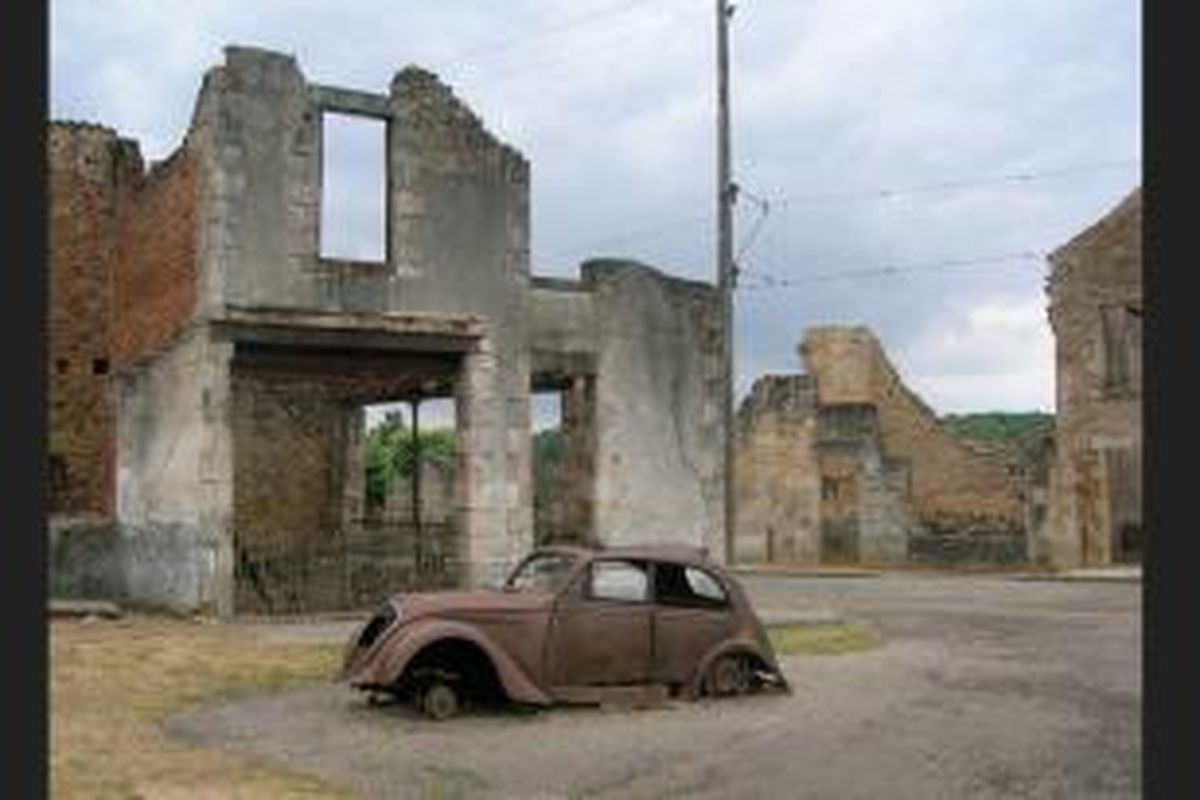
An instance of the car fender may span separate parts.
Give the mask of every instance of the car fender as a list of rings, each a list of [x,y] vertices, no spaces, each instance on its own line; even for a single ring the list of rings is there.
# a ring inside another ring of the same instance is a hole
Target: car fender
[[[462,622],[442,620],[418,621],[407,624],[390,634],[366,663],[350,679],[352,683],[386,686],[395,683],[403,674],[410,661],[427,646],[443,639],[462,639],[475,644],[489,657],[505,692],[514,701],[549,705],[551,700],[528,676],[507,653],[476,627]]]
[[[755,656],[767,665],[768,669],[776,673],[783,680],[782,674],[772,653],[765,651],[753,638],[737,638],[722,642],[711,649],[702,657],[686,687],[685,691],[688,697],[695,698],[701,694],[704,678],[709,669],[716,660],[725,655],[737,653]]]

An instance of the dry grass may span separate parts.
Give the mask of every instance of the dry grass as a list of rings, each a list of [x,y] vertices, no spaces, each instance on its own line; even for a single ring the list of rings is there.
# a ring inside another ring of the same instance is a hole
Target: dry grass
[[[232,752],[193,748],[167,739],[159,724],[165,716],[191,704],[237,690],[276,687],[299,681],[329,679],[336,668],[339,654],[336,646],[269,643],[252,625],[227,625],[133,616],[119,621],[55,621],[50,624],[50,788],[54,798],[339,798],[351,796],[309,778],[253,763]]]
[[[874,628],[858,623],[836,623],[777,626],[768,629],[768,636],[777,655],[782,656],[811,655],[839,655],[872,649],[881,645],[881,640]]]

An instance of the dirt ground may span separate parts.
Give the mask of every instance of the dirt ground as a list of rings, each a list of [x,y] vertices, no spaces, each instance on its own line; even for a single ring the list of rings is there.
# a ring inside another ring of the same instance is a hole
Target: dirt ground
[[[343,687],[320,683],[246,694],[172,715],[164,725],[173,740],[254,759],[290,774],[304,774],[367,798],[483,798],[561,800],[568,798],[1132,798],[1141,796],[1141,597],[1139,584],[1024,582],[993,576],[897,576],[870,578],[743,577],[757,607],[769,613],[826,607],[881,632],[882,647],[824,656],[783,657],[794,694],[698,703],[678,702],[646,710],[557,709],[534,713],[488,712],[440,723],[427,722],[401,706],[372,707]]]
[[[328,679],[341,652],[332,644],[304,645],[264,641],[259,627],[221,625],[136,616],[115,620],[63,620],[50,623],[50,735],[49,758],[51,795],[56,798],[220,798],[283,797],[334,798],[351,796],[304,775],[228,751],[199,749],[167,738],[160,724],[166,715],[199,702],[236,696],[238,692],[260,691]]]

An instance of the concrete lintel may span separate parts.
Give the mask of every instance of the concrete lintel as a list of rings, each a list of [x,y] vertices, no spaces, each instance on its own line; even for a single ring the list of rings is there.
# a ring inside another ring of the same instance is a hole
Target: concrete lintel
[[[336,344],[366,346],[368,341],[377,341],[376,347],[392,348],[409,346],[416,340],[435,347],[440,343],[443,349],[461,352],[472,349],[487,332],[487,326],[482,318],[472,315],[384,312],[337,312],[228,305],[224,316],[212,323],[217,329],[236,340],[261,336],[284,335],[283,341],[313,341],[324,333]]]
[[[392,116],[390,96],[355,90],[310,83],[307,88],[310,101],[324,111],[357,115],[383,119],[388,119]]]
[[[581,352],[560,352],[538,349],[534,349],[531,354],[531,382],[535,391],[560,389],[571,377],[585,375],[596,375],[598,370],[596,354]]]

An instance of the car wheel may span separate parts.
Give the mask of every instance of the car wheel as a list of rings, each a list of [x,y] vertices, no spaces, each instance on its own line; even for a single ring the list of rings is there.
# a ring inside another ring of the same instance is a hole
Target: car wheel
[[[718,658],[711,666],[707,675],[706,688],[709,695],[723,697],[744,694],[750,690],[751,680],[749,665],[745,658],[737,655],[725,655]]]
[[[458,693],[450,684],[440,681],[434,681],[421,692],[419,699],[420,710],[427,716],[435,720],[444,720],[454,716],[458,712],[460,703]]]

